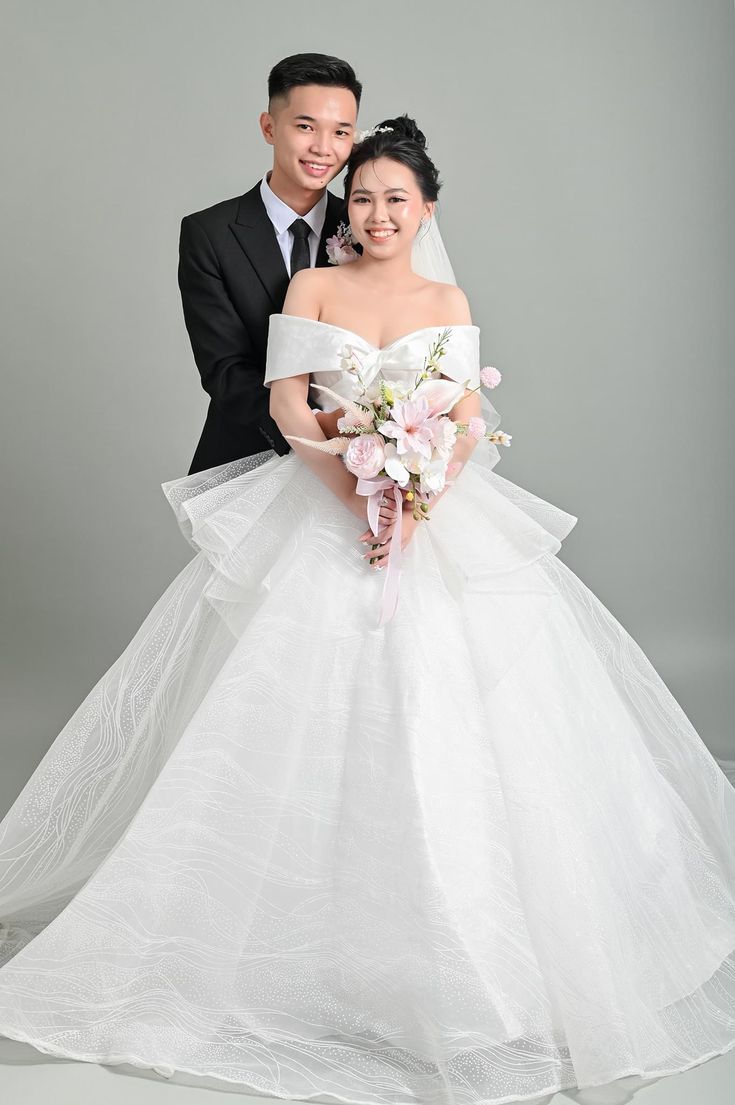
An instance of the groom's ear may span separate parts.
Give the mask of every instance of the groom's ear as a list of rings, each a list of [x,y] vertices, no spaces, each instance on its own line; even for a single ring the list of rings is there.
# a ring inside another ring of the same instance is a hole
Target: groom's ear
[[[259,123],[261,131],[266,142],[271,145],[275,145],[274,126],[274,119],[270,112],[261,112],[259,119]]]

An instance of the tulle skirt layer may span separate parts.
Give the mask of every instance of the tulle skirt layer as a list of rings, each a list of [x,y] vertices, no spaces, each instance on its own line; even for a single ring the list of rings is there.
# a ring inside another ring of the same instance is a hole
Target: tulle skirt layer
[[[57,1055],[212,1076],[271,1096],[380,1105],[475,1105],[544,1098],[563,1088],[581,1101],[596,1101],[594,1090],[682,1070],[735,1046],[735,792],[644,654],[604,606],[555,555],[576,519],[479,465],[471,463],[405,552],[398,612],[384,628],[378,625],[384,574],[368,570],[356,540],[361,527],[295,457],[267,454],[166,484],[165,491],[196,554],[158,602],[131,643],[61,732],[0,827],[0,913],[5,923],[0,974],[0,1032]]]

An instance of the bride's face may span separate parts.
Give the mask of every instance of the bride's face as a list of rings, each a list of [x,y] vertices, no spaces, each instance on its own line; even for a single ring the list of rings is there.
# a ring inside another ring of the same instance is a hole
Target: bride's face
[[[417,180],[412,170],[399,162],[383,156],[361,166],[355,173],[348,203],[348,212],[352,235],[363,247],[363,253],[378,259],[387,259],[410,249],[418,231],[420,219],[431,215],[433,204],[424,200]]]

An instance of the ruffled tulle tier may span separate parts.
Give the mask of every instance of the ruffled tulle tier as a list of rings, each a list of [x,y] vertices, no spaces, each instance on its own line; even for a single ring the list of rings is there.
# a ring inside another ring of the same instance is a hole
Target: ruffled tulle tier
[[[481,466],[471,463],[405,552],[398,610],[389,625],[378,627],[383,575],[367,568],[356,539],[361,527],[295,457],[265,454],[163,486],[196,555],[155,606],[134,639],[59,735],[0,827],[0,914],[8,925],[0,974],[0,1032],[57,1055],[205,1074],[276,1097],[385,1105],[464,1105],[541,1099],[565,1087],[582,1102],[614,1081],[619,1088],[692,1066],[735,1045],[735,791],[631,636],[555,554],[576,519]]]

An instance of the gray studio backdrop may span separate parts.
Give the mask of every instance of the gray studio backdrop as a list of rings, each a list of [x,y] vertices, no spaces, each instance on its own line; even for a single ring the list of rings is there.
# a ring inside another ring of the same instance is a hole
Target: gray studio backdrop
[[[206,407],[183,324],[175,276],[180,216],[247,190],[271,163],[257,127],[269,67],[285,54],[312,49],[348,57],[365,85],[361,127],[406,109],[419,119],[444,182],[441,212],[444,237],[483,334],[483,360],[505,373],[494,399],[514,440],[497,471],[580,517],[560,554],[639,641],[715,754],[735,759],[733,513],[734,184],[735,21],[732,0],[503,0],[420,4],[217,0],[26,0],[2,4],[2,356],[2,695],[2,812],[81,699],[121,651],[156,598],[191,555],[159,485],[187,471]]]

